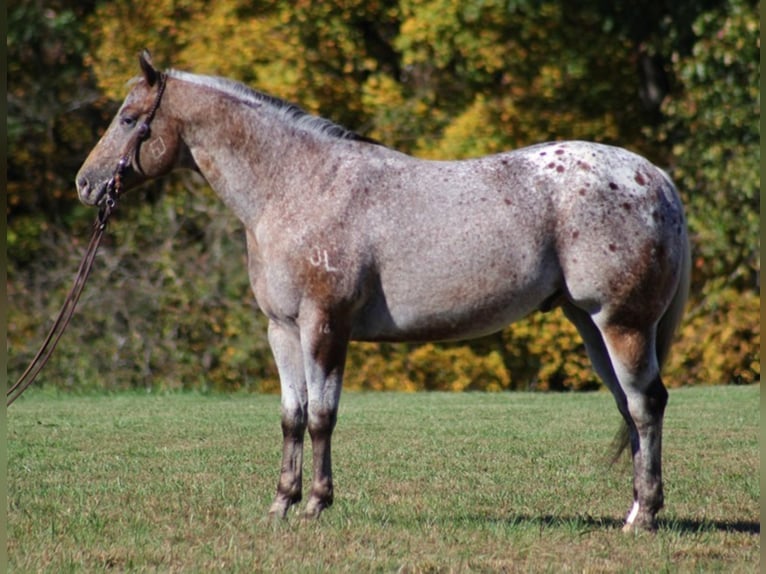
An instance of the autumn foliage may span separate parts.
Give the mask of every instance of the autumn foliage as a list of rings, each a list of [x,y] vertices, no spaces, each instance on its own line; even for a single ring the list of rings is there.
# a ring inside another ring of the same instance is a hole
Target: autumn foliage
[[[99,3],[51,2],[46,9],[30,2],[12,2],[8,8],[8,216],[9,376],[21,371],[63,300],[94,214],[76,202],[73,175],[124,96],[126,81],[137,72],[136,54],[147,46],[158,65],[235,78],[408,153],[429,158],[472,157],[553,139],[589,139],[637,150],[671,173],[684,197],[693,242],[694,270],[691,301],[664,377],[669,385],[747,383],[760,380],[760,179],[759,2],[740,0],[689,3],[583,2],[524,0],[280,1],[118,0]],[[123,203],[73,324],[42,379],[64,388],[133,388],[274,391],[279,385],[266,341],[264,320],[255,307],[246,278],[243,229],[198,178],[184,173],[135,191]],[[352,344],[346,371],[346,388],[389,390],[593,389],[599,386],[575,328],[556,310],[528,317],[498,334],[465,344]]]

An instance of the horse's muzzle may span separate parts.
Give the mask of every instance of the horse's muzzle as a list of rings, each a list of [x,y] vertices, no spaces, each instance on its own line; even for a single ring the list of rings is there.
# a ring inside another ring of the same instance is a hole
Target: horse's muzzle
[[[99,205],[104,199],[108,186],[108,182],[100,182],[97,184],[93,185],[85,175],[78,175],[76,182],[76,187],[80,201],[86,205],[93,206]]]

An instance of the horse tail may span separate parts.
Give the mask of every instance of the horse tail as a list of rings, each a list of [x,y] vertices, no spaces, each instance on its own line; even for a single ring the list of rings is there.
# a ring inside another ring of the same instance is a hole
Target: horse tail
[[[673,299],[660,320],[657,329],[656,353],[660,370],[664,366],[669,354],[670,347],[676,331],[681,323],[689,293],[691,273],[691,256],[689,239],[686,233],[684,233],[682,249],[681,274]]]
[[[691,255],[690,244],[686,227],[684,226],[680,277],[673,298],[658,323],[656,335],[656,354],[660,371],[666,362],[675,333],[681,322],[688,297],[690,285],[691,271]],[[630,443],[630,430],[626,421],[623,421],[613,442],[614,452],[612,463],[616,463]]]

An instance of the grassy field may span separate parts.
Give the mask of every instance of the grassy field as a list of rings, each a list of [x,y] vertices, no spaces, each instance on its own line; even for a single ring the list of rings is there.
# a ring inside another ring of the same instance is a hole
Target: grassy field
[[[665,461],[666,501],[658,534],[625,535],[619,529],[630,504],[631,478],[627,460],[610,468],[606,459],[619,418],[609,394],[345,394],[333,445],[337,503],[316,522],[304,522],[295,514],[275,525],[264,518],[276,486],[281,444],[277,396],[122,395],[77,397],[31,392],[8,410],[8,548],[11,572],[90,572],[94,571],[227,572],[754,572],[760,571],[759,386],[696,388],[672,391],[666,419]]]

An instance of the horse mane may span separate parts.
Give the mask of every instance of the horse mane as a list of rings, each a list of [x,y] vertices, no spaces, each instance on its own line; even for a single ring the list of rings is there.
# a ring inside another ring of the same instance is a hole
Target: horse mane
[[[379,142],[350,130],[323,117],[312,115],[296,105],[280,98],[255,90],[244,84],[224,77],[200,75],[176,70],[167,70],[167,76],[217,90],[251,107],[260,107],[265,105],[276,114],[297,128],[326,138],[357,141],[380,145]]]

